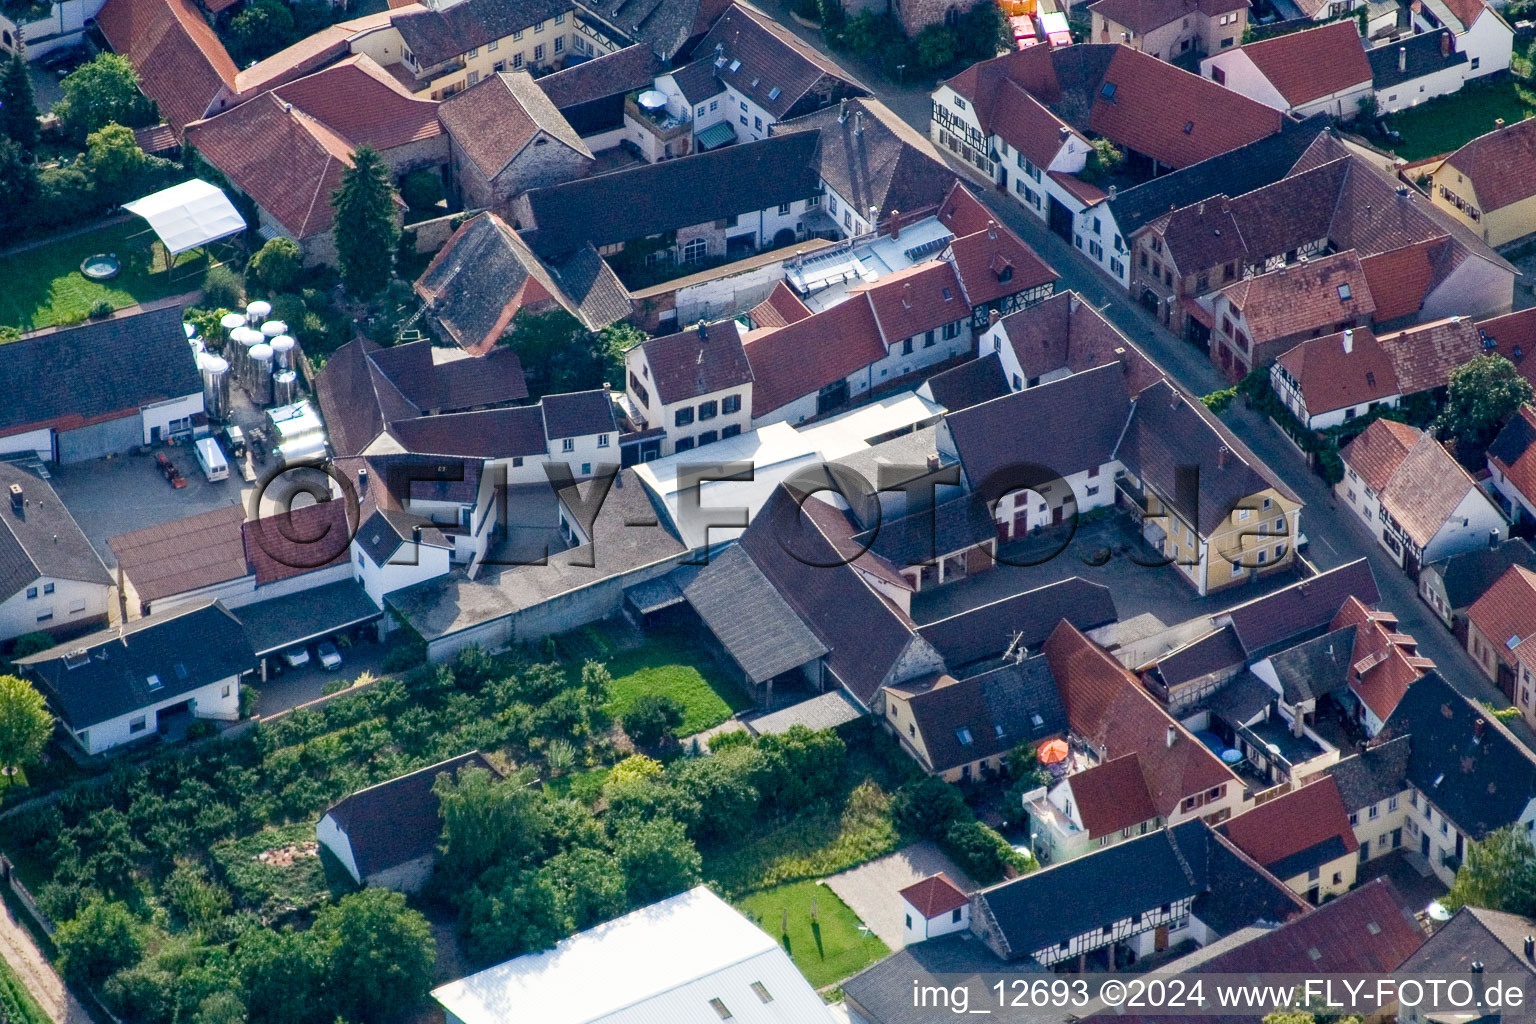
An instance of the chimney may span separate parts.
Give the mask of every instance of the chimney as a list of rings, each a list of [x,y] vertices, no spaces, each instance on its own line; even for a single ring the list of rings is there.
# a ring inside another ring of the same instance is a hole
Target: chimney
[[[1217,462],[1218,468],[1226,468],[1229,464],[1231,460],[1231,452],[1229,448],[1225,446],[1221,446],[1218,450],[1217,457]]]
[[[1166,744],[1168,748],[1172,748],[1177,738],[1177,732],[1176,727],[1170,724],[1166,730]]]
[[[366,495],[369,482],[369,469],[365,466],[358,469],[357,482],[359,496]]]
[[[1398,49],[1398,70],[1401,74],[1406,71],[1407,56],[1406,47],[1400,46]]]
[[[1069,138],[1071,133],[1069,128],[1064,125],[1058,128],[1058,132],[1059,138],[1061,142],[1065,142]]]
[[[1442,31],[1441,38],[1441,53],[1442,57],[1447,57],[1451,54],[1452,42],[1450,33],[1446,31]]]
[[[912,285],[909,283],[904,284],[901,302],[904,309],[910,309],[912,306],[911,298],[912,294]]]
[[[861,136],[863,131],[862,124],[862,111],[856,111],[854,115],[854,136]]]
[[[1344,354],[1351,354],[1353,347],[1353,329],[1347,328],[1342,332],[1342,346]]]
[[[19,517],[23,515],[25,501],[23,487],[17,483],[12,483],[9,489],[11,506],[13,513]]]
[[[1536,936],[1528,935],[1524,937],[1524,953],[1527,960],[1532,962],[1536,962]]]
[[[1473,721],[1473,734],[1474,742],[1481,742],[1485,726],[1485,720],[1480,717]]]
[[[989,311],[988,318],[989,326],[997,325],[1001,317],[1000,311],[995,308]]]
[[[900,227],[900,210],[893,209],[889,218],[890,232],[890,237],[894,240],[899,239]]]
[[[1497,548],[1500,541],[1500,531],[1496,528],[1489,530],[1488,545],[1490,549]]]
[[[1501,118],[1497,118],[1495,121],[1495,129],[1497,130],[1501,129],[1505,127],[1505,121]]]
[[[996,228],[996,224],[994,220],[989,219],[987,228],[988,234],[988,238],[991,240],[995,240],[997,236]]]
[[[1127,351],[1124,347],[1116,347],[1113,354],[1120,365],[1123,373],[1128,374],[1132,371],[1131,363]]]
[[[941,464],[940,455],[936,452],[930,452],[926,458],[926,464],[927,468],[930,472],[939,470]]]
[[[422,527],[418,525],[412,527],[412,542],[418,545],[421,543],[422,535]]]
[[[1111,183],[1108,187],[1107,195],[1110,202],[1117,200],[1118,190],[1118,186]]]
[[[706,340],[708,336],[707,334],[708,328],[707,322],[702,318],[696,325],[697,334],[700,340]]]
[[[838,117],[838,123],[841,124],[846,122],[847,118],[847,99],[845,98],[840,101]]]
[[[1069,314],[1075,314],[1081,306],[1081,301],[1078,294],[1074,291],[1069,291]]]

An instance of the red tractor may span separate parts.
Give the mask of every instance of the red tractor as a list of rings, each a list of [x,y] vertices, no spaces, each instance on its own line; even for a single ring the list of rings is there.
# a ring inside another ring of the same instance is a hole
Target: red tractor
[[[163,451],[155,454],[155,460],[157,468],[174,489],[179,489],[187,487],[187,481],[178,468]]]

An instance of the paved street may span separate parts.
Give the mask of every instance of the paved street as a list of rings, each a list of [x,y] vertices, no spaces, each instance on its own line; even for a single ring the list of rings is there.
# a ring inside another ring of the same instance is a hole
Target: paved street
[[[1365,556],[1370,561],[1382,595],[1382,607],[1398,616],[1403,631],[1415,636],[1424,655],[1435,660],[1443,676],[1460,692],[1502,707],[1509,702],[1480,671],[1447,630],[1418,599],[1415,586],[1351,513],[1337,505],[1332,493],[1276,428],[1236,403],[1222,419],[1306,501],[1301,525],[1311,541],[1308,557],[1322,570]],[[970,182],[988,207],[1061,275],[1057,290],[1072,289],[1096,306],[1109,321],[1159,363],[1166,372],[1193,394],[1200,395],[1228,386],[1203,352],[1166,331],[1120,287],[1045,225],[958,160],[949,159],[952,167]],[[883,80],[876,70],[844,54],[835,54],[889,107],[927,138],[931,104],[926,86],[900,88]],[[818,32],[802,27],[789,18],[787,4],[766,0],[782,24],[819,48],[825,48]],[[1536,732],[1519,722],[1506,723],[1529,744],[1536,747]]]

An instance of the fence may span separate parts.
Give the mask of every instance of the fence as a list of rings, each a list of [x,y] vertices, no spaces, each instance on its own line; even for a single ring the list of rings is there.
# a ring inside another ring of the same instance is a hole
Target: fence
[[[18,877],[14,864],[4,855],[0,853],[0,874],[18,901],[39,927],[50,936],[54,933],[55,927],[52,921],[41,911],[32,895]]]

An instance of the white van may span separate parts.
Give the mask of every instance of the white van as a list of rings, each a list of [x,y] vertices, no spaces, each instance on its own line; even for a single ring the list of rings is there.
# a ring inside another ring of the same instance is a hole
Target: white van
[[[228,463],[216,440],[209,438],[196,440],[195,447],[197,460],[208,481],[213,482],[225,480],[230,476]]]

